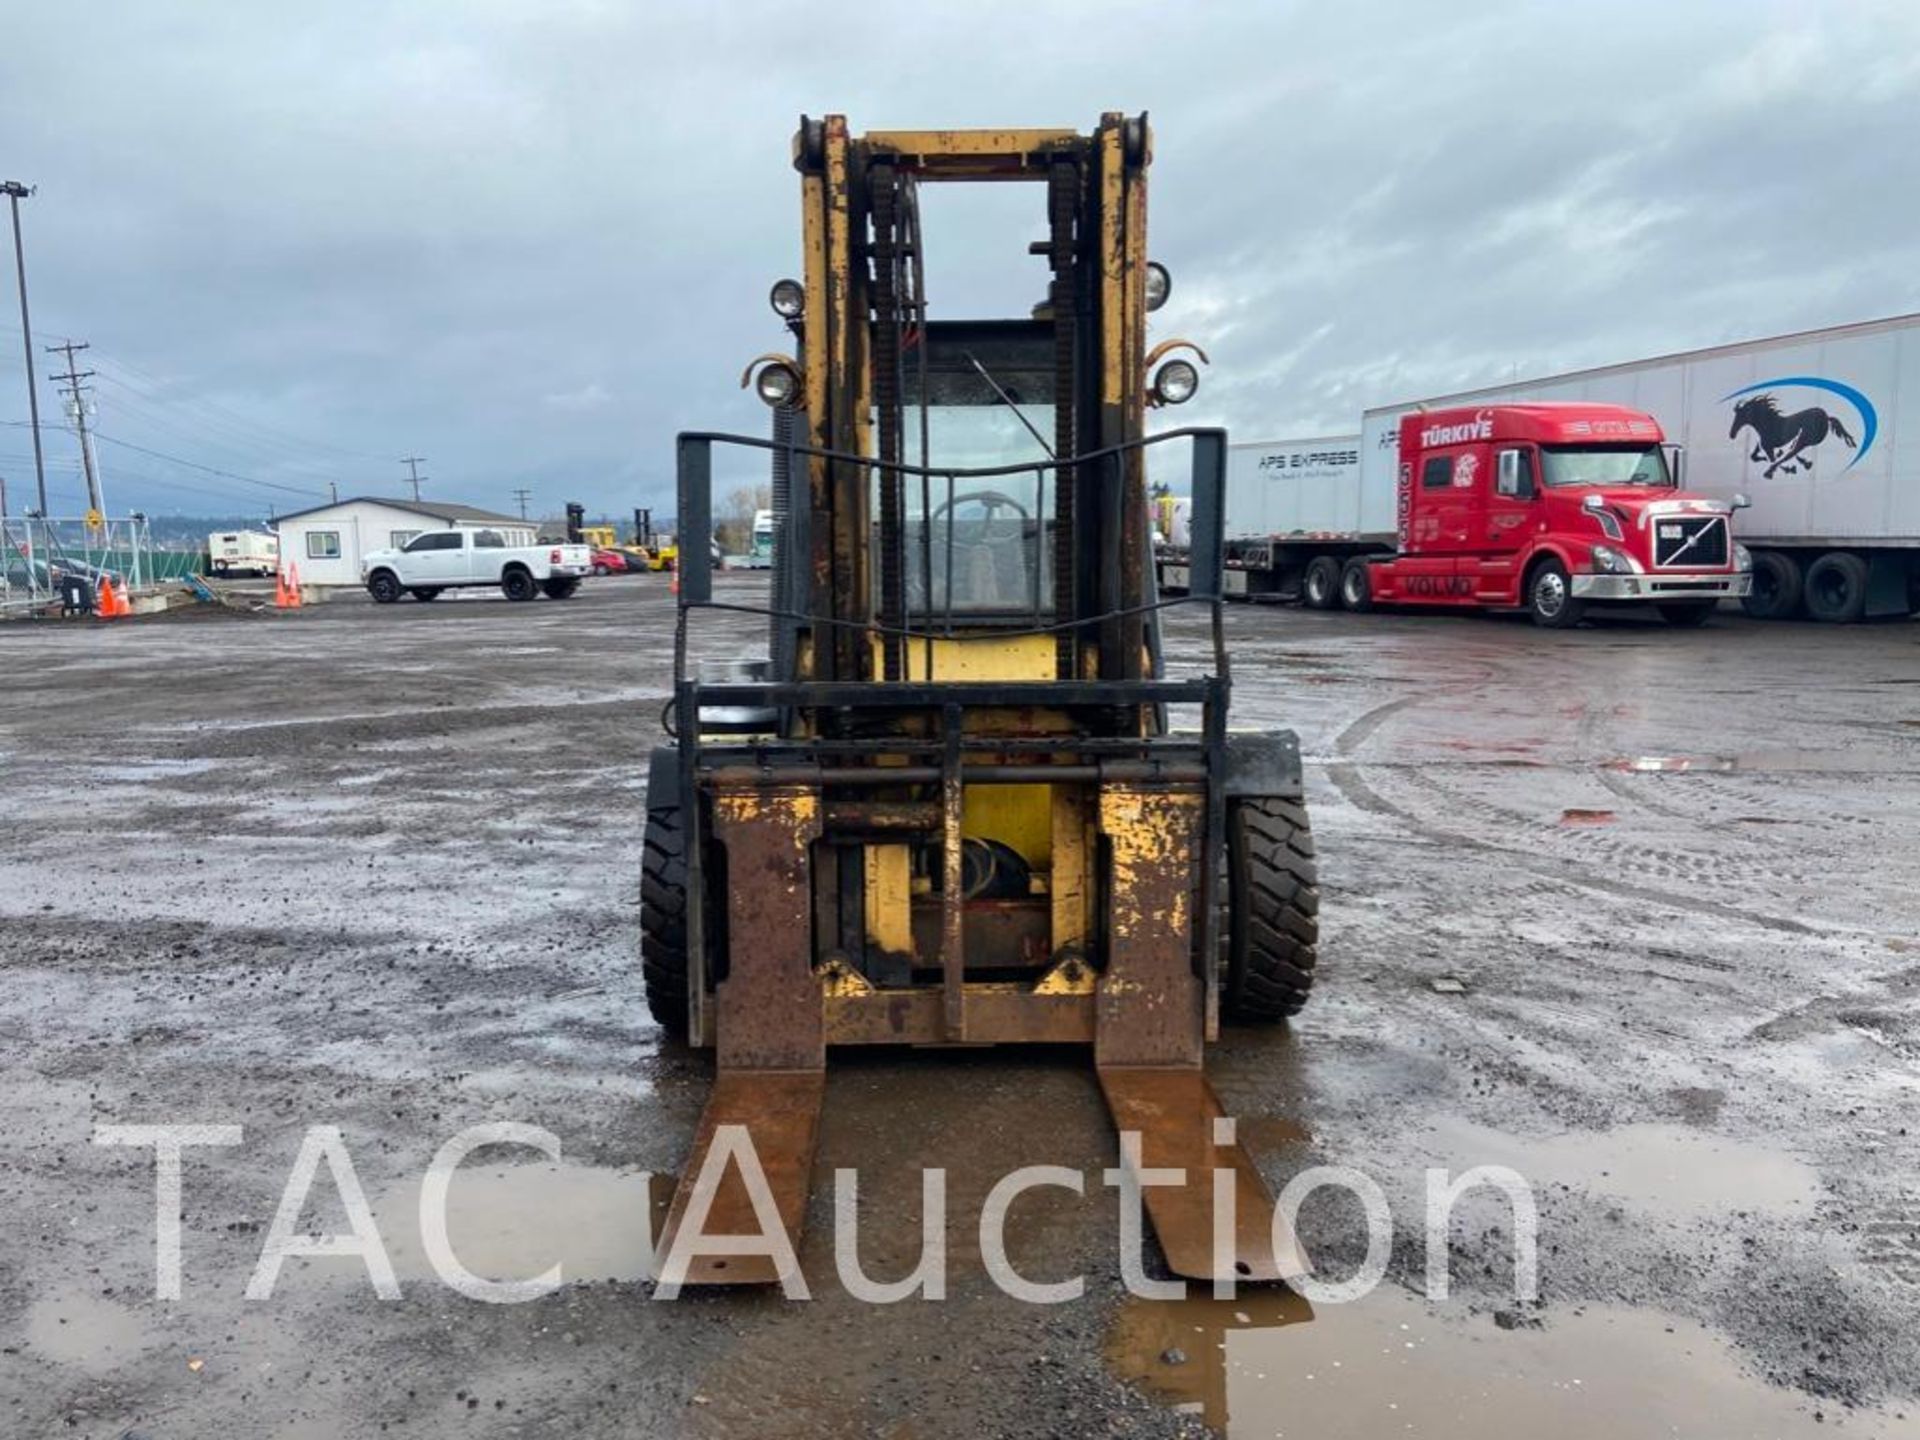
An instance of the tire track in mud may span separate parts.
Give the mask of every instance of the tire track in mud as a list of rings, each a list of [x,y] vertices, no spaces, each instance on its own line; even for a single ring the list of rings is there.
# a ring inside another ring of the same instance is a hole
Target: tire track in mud
[[[1576,888],[1598,892],[1783,933],[1807,936],[1833,934],[1831,930],[1666,890],[1595,875],[1577,862],[1556,860],[1519,847],[1505,845],[1429,823],[1410,810],[1384,798],[1361,777],[1357,763],[1341,761],[1328,766],[1329,777],[1350,802],[1363,809],[1397,819],[1424,838],[1445,845],[1508,856],[1519,869]]]
[[[1428,841],[1506,856],[1520,869],[1569,886],[1786,934],[1809,936],[1837,934],[1837,930],[1666,889],[1660,885],[1594,874],[1587,865],[1429,821],[1410,807],[1387,798],[1363,776],[1367,765],[1353,753],[1389,720],[1413,708],[1467,698],[1509,678],[1514,665],[1522,663],[1537,669],[1538,656],[1526,655],[1507,663],[1484,661],[1486,674],[1373,706],[1345,726],[1334,738],[1333,748],[1342,758],[1326,765],[1328,777],[1348,801],[1369,812],[1394,818]],[[1415,770],[1416,779],[1443,796],[1455,806],[1477,810],[1510,830],[1513,813],[1440,785],[1426,770]],[[1523,816],[1529,826],[1561,839],[1558,830]]]

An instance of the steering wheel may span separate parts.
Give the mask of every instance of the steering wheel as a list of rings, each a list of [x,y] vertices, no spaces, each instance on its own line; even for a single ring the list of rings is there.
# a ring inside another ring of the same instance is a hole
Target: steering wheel
[[[1031,514],[1019,500],[996,490],[980,490],[956,495],[935,508],[931,520],[936,524],[944,517],[948,517],[951,537],[956,545],[987,546],[1023,539]],[[977,504],[987,513],[978,528],[970,527],[964,532],[951,526],[951,514],[964,504]],[[1002,510],[1012,511],[1015,518],[1009,522],[998,522],[997,517]]]

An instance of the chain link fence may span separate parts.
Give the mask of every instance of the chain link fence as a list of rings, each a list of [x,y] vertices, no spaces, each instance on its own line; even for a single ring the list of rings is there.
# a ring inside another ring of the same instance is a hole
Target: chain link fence
[[[96,527],[77,517],[29,517],[0,519],[0,612],[9,615],[32,613],[54,604],[67,602],[76,589],[95,596],[102,578],[107,577],[131,591],[150,590],[200,573],[205,556],[200,549],[155,548],[146,516],[108,518]]]

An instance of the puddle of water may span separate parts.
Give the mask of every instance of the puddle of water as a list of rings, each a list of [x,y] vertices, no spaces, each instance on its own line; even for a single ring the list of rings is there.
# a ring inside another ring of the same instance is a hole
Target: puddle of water
[[[1228,1300],[1128,1301],[1109,1334],[1106,1355],[1116,1374],[1235,1437],[1421,1436],[1431,1440],[1537,1440],[1617,1440],[1623,1436],[1713,1436],[1717,1440],[1768,1440],[1839,1433],[1907,1440],[1920,1433],[1920,1420],[1886,1411],[1851,1411],[1769,1383],[1746,1368],[1728,1343],[1702,1326],[1657,1312],[1598,1306],[1548,1315],[1542,1328],[1501,1329],[1490,1316],[1436,1309],[1401,1291],[1382,1291],[1352,1305],[1315,1308],[1282,1290]]]
[[[1462,1121],[1445,1120],[1436,1123],[1429,1146],[1454,1174],[1476,1165],[1505,1165],[1535,1185],[1560,1184],[1618,1199],[1637,1208],[1680,1218],[1705,1218],[1736,1210],[1804,1209],[1816,1203],[1822,1191],[1815,1169],[1777,1151],[1681,1125],[1649,1123],[1530,1139]]]
[[[1773,773],[1777,772],[1889,774],[1888,756],[1872,753],[1826,752],[1781,749],[1748,751],[1732,756],[1626,756],[1603,762],[1602,768],[1631,773]]]
[[[72,1365],[93,1373],[107,1373],[159,1342],[160,1336],[141,1313],[106,1298],[75,1291],[42,1297],[32,1305],[26,1318],[25,1333],[30,1353],[59,1364]]]
[[[455,1256],[467,1270],[488,1280],[531,1279],[559,1263],[567,1283],[597,1280],[638,1280],[650,1277],[650,1237],[659,1233],[674,1186],[673,1176],[565,1164],[489,1165],[472,1163],[462,1166],[452,1181],[447,1205],[447,1231]],[[376,1200],[374,1209],[399,1279],[438,1281],[420,1240],[417,1183]],[[363,1273],[355,1262],[341,1272],[357,1280]]]
[[[1630,773],[1729,773],[1734,767],[1734,761],[1724,757],[1638,756],[1623,757],[1605,762],[1604,768]]]
[[[85,773],[91,778],[104,781],[126,783],[150,783],[170,778],[195,776],[218,768],[222,762],[214,759],[150,759],[119,765],[96,765],[88,767]]]

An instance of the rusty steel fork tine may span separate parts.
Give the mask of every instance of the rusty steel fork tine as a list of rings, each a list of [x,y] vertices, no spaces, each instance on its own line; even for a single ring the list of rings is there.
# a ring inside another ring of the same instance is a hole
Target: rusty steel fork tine
[[[659,1264],[670,1254],[693,1198],[694,1189],[723,1126],[743,1126],[793,1254],[797,1255],[804,1223],[825,1081],[823,1070],[721,1072],[703,1112],[688,1161],[679,1178],[656,1253]],[[739,1166],[728,1162],[700,1228],[703,1237],[761,1235],[761,1220]],[[784,1277],[768,1256],[695,1254],[684,1273],[684,1284],[758,1285],[779,1283]]]
[[[1216,1142],[1227,1114],[1212,1086],[1199,1068],[1101,1066],[1097,1073],[1117,1131],[1138,1133],[1142,1168],[1184,1170],[1184,1184],[1146,1186],[1141,1194],[1171,1271],[1184,1278],[1251,1282],[1284,1280],[1311,1273],[1311,1266],[1290,1227],[1275,1224],[1275,1197],[1238,1139]],[[1231,1172],[1234,1230],[1216,1246],[1214,1218],[1214,1171]]]

